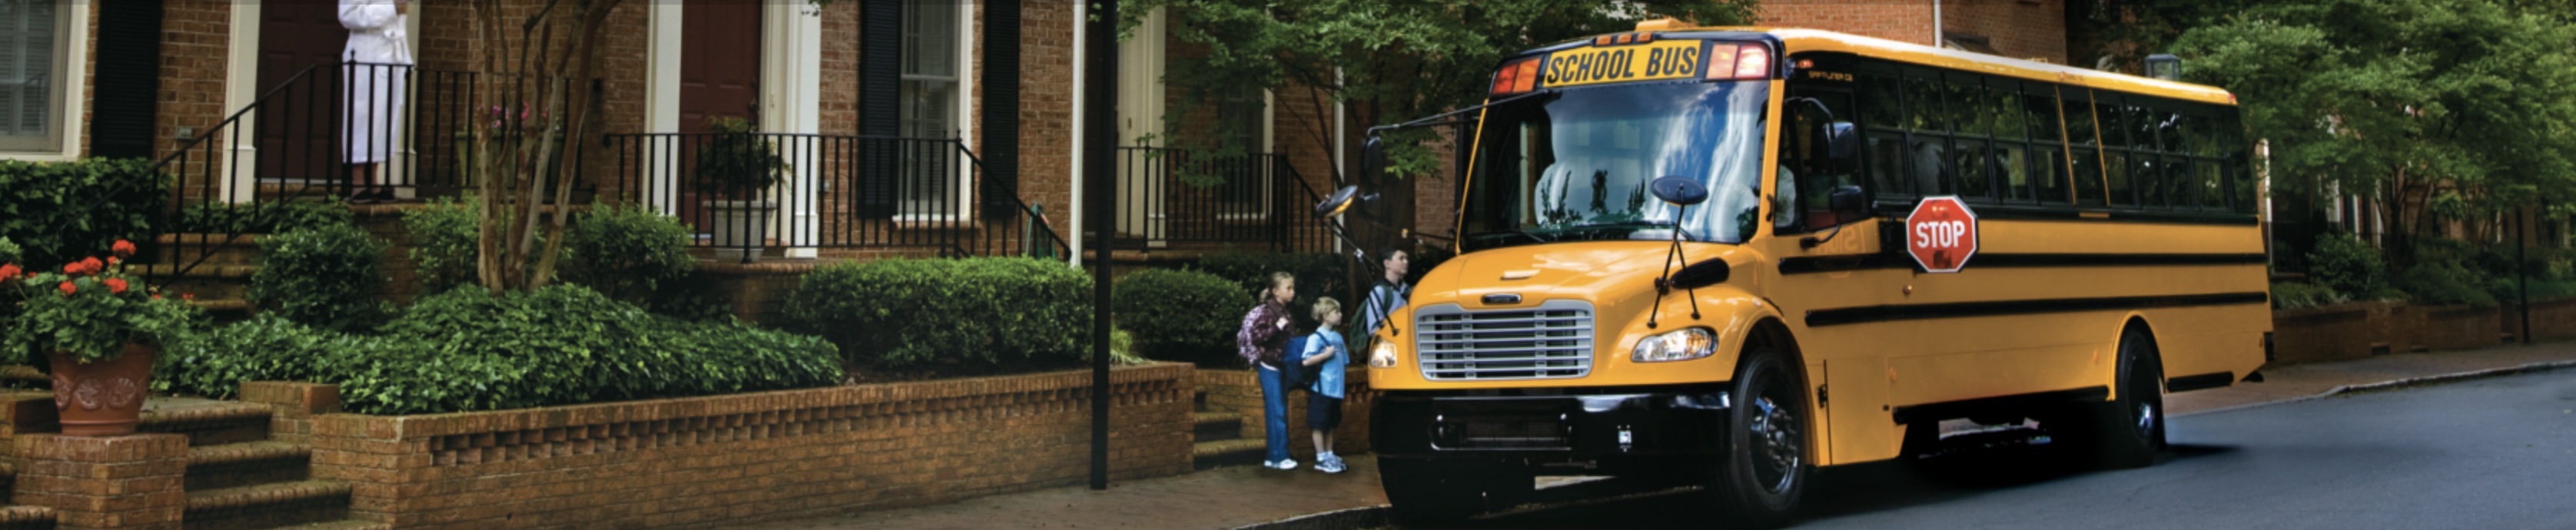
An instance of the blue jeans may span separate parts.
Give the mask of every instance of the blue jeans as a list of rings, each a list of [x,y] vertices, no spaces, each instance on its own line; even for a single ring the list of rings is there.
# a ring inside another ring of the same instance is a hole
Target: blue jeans
[[[1286,390],[1283,386],[1280,371],[1256,365],[1255,370],[1258,375],[1263,394],[1267,444],[1265,463],[1290,459],[1288,436]]]

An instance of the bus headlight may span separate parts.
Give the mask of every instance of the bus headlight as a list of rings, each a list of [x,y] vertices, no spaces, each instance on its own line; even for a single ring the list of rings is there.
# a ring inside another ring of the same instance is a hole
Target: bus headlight
[[[1687,360],[1707,357],[1714,352],[1717,342],[1714,332],[1706,328],[1688,328],[1649,336],[1639,341],[1632,353],[1632,361],[1637,362],[1658,362]]]
[[[1373,368],[1392,368],[1396,366],[1397,347],[1392,341],[1384,340],[1378,340],[1371,349],[1368,364]]]

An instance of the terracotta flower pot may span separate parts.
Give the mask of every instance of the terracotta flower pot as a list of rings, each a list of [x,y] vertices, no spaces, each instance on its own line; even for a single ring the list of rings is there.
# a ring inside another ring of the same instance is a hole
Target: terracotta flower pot
[[[70,436],[118,436],[135,432],[142,406],[148,394],[152,366],[159,347],[128,343],[118,358],[102,362],[81,363],[60,351],[49,352],[54,400],[58,410],[62,434]]]

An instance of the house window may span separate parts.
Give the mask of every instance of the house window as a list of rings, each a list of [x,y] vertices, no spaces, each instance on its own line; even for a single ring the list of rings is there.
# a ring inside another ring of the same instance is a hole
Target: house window
[[[960,137],[958,109],[962,106],[960,36],[961,3],[950,0],[908,0],[904,5],[899,102],[899,135],[909,139],[955,139]],[[956,214],[963,202],[951,194],[963,188],[957,182],[965,172],[956,153],[921,142],[907,142],[904,183],[906,210],[918,214]]]
[[[65,46],[62,39],[65,10],[47,0],[0,0],[0,151],[56,151],[62,148],[63,122],[55,113],[61,106]]]

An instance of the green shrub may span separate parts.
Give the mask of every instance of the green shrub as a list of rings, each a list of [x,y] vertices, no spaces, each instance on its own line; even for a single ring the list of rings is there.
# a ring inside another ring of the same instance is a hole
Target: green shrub
[[[2298,309],[2342,303],[2348,300],[2345,296],[2330,289],[2309,284],[2293,282],[2272,283],[2271,291],[2273,306],[2277,309]]]
[[[388,282],[379,265],[386,245],[354,225],[341,224],[299,229],[261,240],[264,262],[252,278],[247,298],[263,309],[299,323],[331,329],[355,329],[370,324],[385,314],[384,304],[372,298]]]
[[[2308,253],[2309,280],[2318,286],[2367,299],[2373,294],[2385,292],[2388,286],[2385,258],[2379,250],[2349,234],[2334,234],[2319,237],[2315,249]]]
[[[104,249],[117,240],[147,241],[154,232],[153,224],[169,198],[170,180],[156,170],[149,160],[95,158],[69,162],[29,162],[0,159],[0,237],[12,238],[23,249],[20,264],[31,270],[49,270]]]
[[[345,204],[337,201],[323,202],[289,201],[246,205],[198,204],[183,210],[177,222],[168,231],[186,233],[213,233],[220,234],[257,233],[274,234],[327,225],[355,225],[354,216]]]
[[[2530,279],[2528,298],[2534,303],[2576,297],[2576,280],[2563,280],[2535,277]],[[2526,293],[2521,292],[2520,279],[2509,277],[2495,279],[2489,286],[2489,292],[2499,304],[2518,303]]]
[[[1029,369],[1069,364],[1083,358],[1089,322],[1090,276],[1059,262],[1027,258],[971,258],[963,259],[893,259],[831,265],[806,275],[784,305],[795,329],[818,334],[837,344],[854,365],[893,369],[951,366],[971,370]]]
[[[244,380],[305,380],[338,384],[350,411],[371,414],[419,414],[519,408],[602,401],[674,397],[829,385],[841,380],[834,348],[818,338],[757,329],[738,324],[685,322],[652,314],[575,285],[559,285],[534,292],[493,295],[481,289],[459,289],[425,298],[374,336],[329,332],[267,316],[207,333],[173,346],[164,357],[163,377],[168,389],[219,397],[230,396]]]
[[[1308,309],[1316,298],[1327,296],[1336,297],[1348,307],[1365,294],[1351,290],[1348,275],[1352,258],[1330,253],[1302,254],[1271,254],[1238,252],[1229,250],[1208,255],[1200,260],[1194,267],[1237,283],[1240,307],[1235,310],[1235,317],[1259,301],[1259,293],[1267,287],[1267,279],[1270,272],[1284,271],[1296,276],[1297,296],[1288,306],[1299,329],[1307,329],[1316,325]]]
[[[1209,367],[1243,367],[1236,350],[1235,334],[1245,313],[1255,305],[1238,284],[1205,272],[1162,269],[1137,270],[1118,279],[1112,290],[1112,309],[1116,325],[1137,334],[1138,353],[1150,359],[1192,363]]]
[[[599,207],[577,217],[570,230],[561,257],[565,279],[592,288],[612,298],[633,303],[643,303],[665,283],[684,278],[694,269],[695,259],[685,251],[693,233],[675,219],[638,207],[612,206]]]
[[[415,271],[422,293],[438,293],[447,291],[456,286],[477,283],[479,276],[476,265],[478,230],[477,209],[471,204],[449,199],[429,203],[426,208],[411,210],[404,213],[402,222],[411,239],[410,258],[416,266]]]
[[[23,252],[22,248],[7,237],[0,237],[0,264],[10,264],[19,263]]]
[[[2454,261],[2419,262],[2400,273],[2395,285],[2413,303],[2428,305],[2467,305],[2485,307],[2496,305],[2496,299],[2488,289],[2494,281],[2480,272]]]

